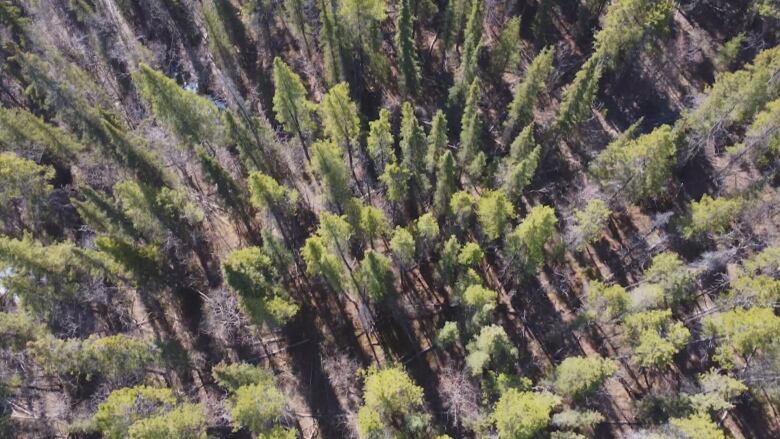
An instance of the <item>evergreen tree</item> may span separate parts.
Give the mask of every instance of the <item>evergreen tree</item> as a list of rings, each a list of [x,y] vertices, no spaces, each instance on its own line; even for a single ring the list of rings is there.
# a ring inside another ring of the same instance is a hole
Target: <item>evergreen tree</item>
[[[611,212],[606,203],[599,199],[593,199],[588,202],[584,209],[575,211],[576,225],[573,231],[575,247],[582,250],[585,246],[594,242],[601,236],[602,232],[607,225]]]
[[[466,363],[470,370],[472,375],[476,376],[480,375],[487,369],[498,371],[512,370],[514,365],[518,358],[518,351],[511,341],[502,327],[497,325],[490,325],[482,328],[479,334],[468,344],[467,349],[469,353],[466,359]]]
[[[283,325],[292,319],[300,308],[295,304],[281,285],[281,277],[268,256],[264,254],[260,248],[250,247],[245,249],[237,250],[229,254],[222,264],[222,268],[227,284],[239,294],[242,305],[254,323],[259,324],[268,323],[278,325]]]
[[[343,282],[343,267],[341,262],[338,257],[329,252],[323,239],[317,235],[313,235],[306,240],[301,251],[302,257],[307,267],[307,273],[311,275],[321,275],[335,291],[341,292],[345,292]]]
[[[509,439],[530,439],[534,437],[547,427],[550,421],[553,408],[559,404],[559,400],[554,395],[547,393],[524,392],[516,389],[508,389],[501,397],[495,407],[492,417],[495,422],[499,437]]]
[[[414,38],[414,18],[410,0],[401,0],[396,26],[395,44],[398,55],[399,75],[400,82],[399,87],[405,95],[410,95],[415,93],[419,87],[420,79],[420,73]]]
[[[587,61],[577,73],[573,81],[564,90],[555,123],[556,129],[561,133],[568,133],[575,129],[590,116],[592,112],[591,107],[598,91],[598,87],[603,71],[603,65],[600,57],[594,55]]]
[[[186,146],[191,147],[200,144],[216,145],[222,138],[222,131],[217,107],[213,102],[190,91],[183,89],[173,80],[161,73],[142,63],[134,77],[141,93],[150,104],[155,117],[167,125]]]
[[[120,439],[128,437],[130,428],[142,419],[162,415],[175,406],[177,402],[171,389],[140,386],[128,388],[121,388],[110,393],[108,397],[100,404],[92,420],[97,429],[108,439]]]
[[[320,12],[320,27],[319,38],[321,50],[323,54],[323,61],[325,70],[326,84],[333,85],[345,79],[344,54],[343,39],[342,35],[343,31],[338,20],[336,20],[334,6],[332,0],[319,0]]]
[[[473,83],[477,76],[478,68],[478,57],[482,41],[483,16],[483,12],[482,8],[483,2],[477,1],[471,1],[471,6],[464,33],[464,37],[463,50],[459,69],[458,78],[450,89],[449,94],[449,100],[450,106],[460,104],[467,87]]]
[[[618,366],[616,362],[610,359],[606,359],[598,356],[592,357],[568,357],[555,368],[553,387],[558,395],[574,398],[581,398],[592,393],[600,387],[606,380],[617,372]]]
[[[431,129],[427,139],[427,152],[425,160],[429,172],[434,172],[440,159],[445,152],[448,145],[447,122],[446,118],[442,110],[437,110],[431,122]]]
[[[310,114],[312,105],[306,98],[306,90],[299,76],[280,58],[276,57],[273,64],[273,73],[275,88],[273,100],[273,107],[277,120],[284,128],[286,132],[297,137],[304,151],[306,158],[310,162],[307,140],[315,127]]]
[[[450,151],[446,151],[439,159],[436,175],[436,186],[433,201],[433,210],[439,216],[447,216],[450,211],[450,199],[457,189],[457,177],[454,158]]]
[[[416,261],[416,242],[413,236],[407,228],[396,226],[390,241],[390,248],[400,265],[404,268],[410,268]]]
[[[357,147],[360,133],[360,122],[356,104],[349,98],[349,86],[343,82],[332,87],[324,97],[318,107],[319,112],[325,133],[332,141],[347,151],[351,171],[356,184],[358,183],[353,160],[353,149]]]
[[[303,0],[284,0],[282,5],[286,16],[290,26],[291,32],[298,42],[299,46],[302,44],[308,58],[312,58],[312,50],[310,42],[309,42],[311,31],[307,15],[307,2]]]
[[[313,155],[311,163],[312,171],[322,182],[325,189],[327,200],[337,206],[342,206],[347,200],[350,195],[348,171],[343,159],[343,153],[340,147],[332,141],[320,141],[312,144]]]
[[[729,231],[733,223],[743,211],[744,207],[743,199],[735,198],[727,198],[725,197],[713,198],[704,193],[699,201],[692,201],[690,204],[690,218],[689,222],[683,229],[683,235],[688,238],[698,237],[705,234],[717,235],[721,235]]]
[[[345,33],[350,41],[353,49],[357,51],[357,61],[361,66],[366,62],[363,58],[367,58],[369,72],[378,80],[385,81],[389,73],[388,62],[382,51],[381,23],[387,18],[385,2],[380,0],[346,0],[339,3],[338,15],[344,26]]]
[[[226,169],[225,170],[216,158],[209,156],[202,148],[198,150],[198,157],[200,161],[202,171],[208,182],[214,185],[222,203],[226,208],[244,223],[248,230],[251,230],[251,222],[249,208],[246,202],[246,198],[243,190]]]
[[[505,158],[502,164],[502,187],[512,200],[517,204],[522,196],[524,190],[533,178],[540,159],[541,151],[541,147],[537,145],[533,137],[533,127],[531,123],[517,137],[510,146],[510,153],[509,157]]]
[[[379,302],[388,297],[393,293],[393,281],[392,264],[391,260],[382,254],[370,249],[364,255],[357,272],[357,277],[367,295],[375,302]]]
[[[250,171],[257,170],[268,174],[276,178],[282,178],[284,168],[274,131],[269,122],[264,116],[251,116],[242,111],[238,114],[242,116],[226,110],[223,114],[223,122],[225,126],[227,140],[237,147],[244,167]]]
[[[503,191],[485,191],[477,202],[477,217],[484,233],[488,240],[493,241],[503,236],[504,230],[512,219],[516,216],[512,205]]]
[[[367,149],[376,171],[379,176],[383,173],[386,165],[395,161],[395,156],[393,150],[394,139],[391,131],[390,114],[388,110],[384,108],[380,110],[378,119],[369,123],[369,132],[367,140]]]
[[[615,192],[625,193],[629,200],[637,200],[655,196],[663,192],[668,180],[671,176],[676,157],[676,134],[669,125],[662,125],[651,132],[633,140],[629,139],[633,130],[609,144],[590,165],[590,171],[602,185],[609,188]]]
[[[494,47],[491,52],[490,67],[492,74],[500,77],[508,67],[512,73],[519,62],[521,53],[520,24],[520,17],[515,16],[509,19],[503,26]]]
[[[42,119],[21,108],[0,108],[0,132],[0,144],[7,150],[13,150],[30,152],[35,151],[44,151],[48,154],[67,162],[74,158],[76,154],[84,150],[84,145],[63,129],[46,122]]]
[[[479,182],[484,175],[484,170],[486,162],[486,157],[480,146],[481,145],[482,125],[479,107],[479,102],[481,95],[481,83],[477,77],[470,85],[462,118],[461,123],[460,145],[458,155],[458,159],[466,174],[474,184]]]
[[[521,127],[529,126],[533,121],[533,111],[542,92],[545,88],[548,80],[553,70],[552,64],[554,56],[554,48],[551,46],[542,50],[533,60],[527,69],[525,76],[515,89],[512,100],[508,109],[508,116],[504,123],[504,131],[503,138],[507,140],[512,138],[516,131]]]
[[[624,321],[624,326],[628,340],[634,350],[632,361],[644,368],[650,368],[665,369],[671,365],[674,357],[687,343],[690,337],[690,332],[681,322],[677,322],[672,319],[672,314],[670,309],[648,311],[632,314],[626,317]]]
[[[554,210],[547,206],[534,206],[523,220],[507,237],[505,249],[510,260],[519,261],[521,266],[527,271],[534,272],[544,261],[544,247],[554,234],[557,220]]]
[[[618,284],[608,286],[599,281],[590,281],[587,287],[587,294],[583,306],[583,312],[586,319],[589,320],[608,321],[622,316],[628,309],[630,301],[630,297],[624,288]]]
[[[427,191],[430,184],[425,174],[426,170],[425,161],[428,147],[426,137],[423,129],[414,113],[414,108],[410,102],[405,102],[402,107],[402,114],[399,145],[402,153],[402,166],[410,172],[411,176],[411,181],[415,189],[421,192]]]
[[[395,163],[391,163],[385,167],[385,171],[379,178],[382,183],[386,186],[386,196],[389,201],[399,203],[405,200],[409,192],[409,182],[412,176],[406,167],[404,167]]]
[[[706,335],[717,338],[718,344],[715,359],[722,367],[732,368],[738,358],[745,362],[762,353],[776,351],[780,334],[780,320],[770,308],[753,307],[749,309],[736,309],[705,317],[702,323]]]
[[[370,368],[366,373],[363,392],[364,403],[358,411],[358,428],[360,436],[365,438],[382,437],[425,437],[424,432],[429,429],[430,415],[424,412],[423,397],[423,389],[415,384],[409,376],[399,367],[394,367],[381,370]]]

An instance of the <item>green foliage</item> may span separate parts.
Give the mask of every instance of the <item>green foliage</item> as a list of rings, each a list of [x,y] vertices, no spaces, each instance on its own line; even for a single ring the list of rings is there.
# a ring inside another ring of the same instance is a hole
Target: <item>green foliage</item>
[[[498,293],[494,291],[477,284],[473,284],[466,288],[462,295],[462,300],[464,305],[472,316],[471,321],[473,327],[478,328],[488,321],[497,305]],[[486,335],[483,337],[495,337],[495,335]],[[475,374],[480,373],[475,370]]]
[[[239,388],[244,386],[255,385],[267,386],[273,385],[274,381],[273,375],[269,370],[246,363],[229,363],[221,362],[212,369],[213,376],[216,382],[230,392],[234,392]]]
[[[770,49],[766,49],[757,55],[752,63],[737,71],[719,75],[714,83],[704,91],[704,98],[694,110],[686,115],[682,123],[683,127],[689,130],[688,137],[694,144],[707,138],[717,131],[727,129],[732,125],[749,121],[753,116],[763,108],[766,103],[780,96],[780,87],[776,82],[770,80],[780,72],[780,47],[775,47]]]
[[[182,404],[163,414],[138,420],[131,425],[128,431],[129,437],[133,439],[160,439],[164,438],[193,439],[207,439],[207,433],[206,431],[207,425],[203,406],[196,404]]]
[[[448,139],[448,132],[446,116],[442,110],[437,110],[431,122],[431,129],[427,138],[427,152],[425,160],[428,171],[434,171],[441,162],[443,155],[447,153]],[[438,173],[436,178],[439,178]]]
[[[446,348],[455,344],[460,338],[460,332],[456,321],[447,321],[444,325],[438,332],[436,338],[437,343],[442,347]]]
[[[107,255],[118,264],[116,270],[126,272],[132,276],[141,283],[145,283],[160,280],[163,268],[162,262],[163,258],[158,247],[151,244],[135,244],[122,238],[103,236],[98,236],[95,240],[96,247],[103,253]]]
[[[360,211],[360,220],[358,228],[368,242],[371,242],[385,235],[389,229],[389,224],[385,215],[381,209],[371,206],[363,206]]]
[[[410,171],[405,167],[395,163],[391,163],[385,166],[384,173],[378,178],[386,187],[386,195],[388,200],[395,202],[402,202],[408,194],[409,188],[409,182],[412,176]]]
[[[282,164],[275,133],[269,122],[265,117],[251,116],[241,112],[242,118],[230,111],[224,111],[223,116],[223,122],[225,126],[227,140],[231,143],[236,145],[242,162],[247,169],[251,171],[257,170],[274,176],[278,178],[281,172]]]
[[[520,224],[507,236],[505,250],[509,259],[520,261],[522,268],[529,272],[534,272],[544,261],[544,246],[552,239],[557,221],[555,211],[550,206],[534,206]]]
[[[678,431],[686,437],[701,439],[726,439],[726,435],[717,428],[719,427],[706,416],[700,415],[692,415],[686,418],[674,418],[670,419],[670,424]]]
[[[568,357],[555,369],[553,386],[556,393],[560,395],[570,397],[575,399],[584,397],[594,392],[610,377],[619,370],[616,361],[595,356],[596,357]]]
[[[227,284],[239,295],[242,305],[255,324],[269,323],[277,325],[283,325],[291,320],[297,312],[299,307],[291,299],[280,283],[280,276],[270,258],[264,254],[259,247],[251,247],[234,251],[227,256],[221,265]]]
[[[282,416],[286,403],[286,398],[277,388],[272,381],[262,383],[250,384],[239,387],[234,392],[229,408],[232,419],[239,426],[245,427],[256,434],[260,434],[269,430],[268,425],[279,420]]]
[[[502,163],[502,178],[503,182],[502,187],[512,200],[520,200],[524,190],[532,180],[538,165],[541,153],[541,147],[536,144],[533,138],[533,125],[528,125],[516,138],[510,146],[510,156],[504,159]]]
[[[659,285],[663,290],[666,303],[671,305],[681,303],[690,300],[695,289],[696,275],[692,270],[688,269],[680,259],[677,254],[670,252],[665,252],[655,256],[652,261],[650,266],[645,272],[645,281]]]
[[[674,355],[687,345],[691,332],[680,322],[673,321],[671,315],[671,309],[647,311],[630,315],[625,318],[624,326],[629,342],[634,348],[633,361],[642,367],[663,369],[669,367],[673,361]]]
[[[487,369],[499,371],[513,370],[518,357],[518,351],[501,326],[495,325],[490,325],[482,328],[479,334],[467,344],[468,355],[466,358],[466,363],[473,376],[479,376]]]
[[[251,196],[251,202],[257,208],[271,212],[275,214],[281,214],[287,212],[291,212],[296,206],[298,199],[298,195],[297,191],[288,188],[280,184],[273,178],[260,172],[255,171],[250,174],[248,180],[248,185]]]
[[[449,206],[454,218],[460,225],[465,227],[468,223],[474,212],[476,201],[472,195],[465,191],[458,191],[451,195]]]
[[[608,223],[611,211],[605,202],[599,199],[593,199],[588,202],[584,209],[575,211],[574,214],[577,223],[573,231],[576,248],[581,249],[597,240]]]
[[[357,271],[357,276],[368,296],[377,303],[381,301],[393,293],[393,283],[394,279],[392,269],[392,261],[384,255],[373,250],[370,250],[365,253],[363,258]]]
[[[720,71],[727,71],[735,61],[745,40],[745,36],[744,32],[740,32],[735,36],[727,41],[719,48],[714,61],[715,64]]]
[[[415,256],[416,242],[413,236],[408,229],[398,226],[395,227],[390,243],[390,249],[392,250],[393,254],[400,264],[405,267],[411,267],[415,262]]]
[[[401,0],[396,25],[395,43],[398,56],[399,74],[399,88],[406,94],[412,94],[416,92],[419,86],[420,80],[420,73],[414,37],[414,17],[410,0]]]
[[[504,192],[499,189],[494,191],[485,191],[479,199],[477,203],[477,218],[486,237],[491,241],[496,240],[503,236],[504,231],[511,221],[516,215],[514,211],[514,207]]]
[[[676,135],[670,126],[662,125],[651,132],[633,140],[629,139],[637,125],[631,127],[627,133],[609,144],[590,165],[590,171],[603,187],[607,187],[614,192],[625,193],[628,198],[633,201],[656,196],[664,192],[666,185],[672,174],[672,169],[676,161]]]
[[[323,239],[320,236],[314,235],[306,239],[301,252],[302,257],[307,267],[307,273],[311,275],[319,275],[323,276],[332,288],[340,292],[343,288],[343,267],[341,261],[337,256],[330,254]]]
[[[349,98],[349,87],[347,83],[342,82],[331,87],[318,106],[318,110],[325,134],[336,144],[349,147],[357,143],[360,132],[360,122],[358,114],[357,105]]]
[[[520,17],[515,16],[509,19],[503,26],[498,36],[495,46],[491,52],[490,66],[491,72],[495,75],[501,75],[508,68],[513,72],[519,62],[521,53],[520,24]]]
[[[471,5],[464,33],[464,39],[460,65],[458,74],[458,78],[449,91],[449,103],[461,103],[464,90],[467,86],[472,85],[474,80],[477,76],[478,68],[478,57],[482,42],[483,16],[483,2],[475,1],[470,1]]]
[[[422,191],[427,190],[429,184],[425,175],[426,170],[425,161],[428,147],[428,143],[423,129],[414,113],[414,108],[410,102],[404,102],[402,109],[399,146],[402,154],[402,166],[410,172],[413,181],[417,189]]]
[[[690,396],[691,402],[697,413],[706,414],[713,413],[734,408],[733,401],[749,389],[748,387],[739,380],[729,376],[718,373],[715,369],[698,376],[701,389],[701,393]]]
[[[706,234],[720,235],[726,233],[742,211],[744,203],[740,198],[713,198],[705,193],[698,202],[692,201],[690,205],[690,222],[683,228],[683,235],[688,239]]]
[[[478,78],[475,78],[469,87],[466,102],[461,121],[461,125],[460,142],[458,154],[458,159],[467,176],[475,183],[479,182],[483,176],[486,161],[486,157],[480,146],[481,145],[482,125],[480,113],[478,105],[481,95],[481,84]]]
[[[519,391],[515,389],[510,389],[501,396],[494,409],[492,416],[497,428],[499,436],[503,439],[531,439],[548,426],[553,408],[559,404],[559,400],[552,394]]]
[[[594,55],[590,58],[586,62],[578,72],[573,80],[564,90],[555,123],[556,128],[562,133],[565,134],[575,129],[582,123],[590,117],[592,113],[591,106],[596,96],[598,89],[599,82],[603,73],[603,65],[600,58]]]
[[[336,205],[342,205],[350,195],[348,170],[343,158],[343,151],[337,144],[331,141],[320,141],[312,145],[313,154],[311,164],[312,170],[316,177],[322,182],[325,189],[325,194],[328,201]]]
[[[623,287],[617,284],[608,286],[599,281],[590,281],[587,290],[587,295],[584,302],[584,314],[588,320],[607,321],[614,319],[621,316],[627,311],[630,300],[629,295]]]
[[[219,113],[216,105],[209,100],[194,93],[183,89],[173,80],[161,73],[142,63],[134,76],[143,97],[150,103],[154,116],[169,127],[186,146],[191,147],[203,143],[217,144],[221,139],[222,135]]]
[[[46,331],[45,326],[34,321],[32,317],[22,311],[15,312],[0,312],[0,334],[3,336],[0,339],[0,348],[15,351],[19,351],[24,350],[28,342],[31,342],[45,335]]]
[[[336,12],[334,3],[330,0],[321,2],[320,13],[320,25],[319,39],[325,70],[325,75],[326,83],[332,85],[345,78],[343,30],[335,16]]]
[[[616,65],[622,55],[632,49],[641,42],[647,33],[653,31],[660,33],[664,32],[668,27],[675,10],[675,2],[668,0],[649,1],[643,0],[620,0],[611,4],[607,11],[602,30],[596,34],[594,46],[598,57],[602,57],[612,68]]]
[[[439,159],[436,174],[436,184],[433,201],[433,209],[436,214],[440,216],[446,216],[450,211],[450,200],[453,194],[457,189],[457,177],[454,157],[448,149]]]
[[[93,422],[99,431],[108,439],[122,439],[129,436],[129,430],[140,420],[161,415],[171,410],[176,405],[176,399],[171,390],[166,388],[156,388],[143,386],[128,388],[123,388],[113,391],[99,406],[93,418]]]
[[[758,167],[765,168],[775,162],[780,150],[780,99],[775,99],[767,104],[765,109],[757,114],[752,123],[747,130],[744,142],[727,151],[737,156],[746,153]]]
[[[575,430],[584,431],[593,429],[597,425],[604,421],[604,417],[600,412],[589,410],[582,411],[569,409],[553,415],[552,420],[552,425],[558,428],[569,430]]]
[[[431,417],[424,412],[423,401],[423,389],[415,384],[409,376],[398,366],[380,370],[372,368],[367,371],[364,384],[363,395],[364,403],[358,411],[358,430],[361,438],[402,437],[417,437],[429,428],[428,423]]]
[[[311,117],[312,104],[306,99],[306,90],[299,76],[280,58],[276,57],[273,63],[273,74],[275,89],[273,100],[273,109],[277,120],[289,134],[297,136],[305,150],[305,139],[310,135],[314,128],[314,124]]]
[[[45,206],[45,201],[53,189],[49,182],[54,176],[54,169],[48,166],[41,166],[30,160],[20,157],[12,152],[0,152],[0,225],[12,225],[15,221],[28,222],[38,221]],[[22,202],[23,209],[19,209],[18,204]]]
[[[780,337],[780,318],[775,315],[772,309],[755,307],[746,310],[742,309],[737,309],[705,317],[702,323],[706,335],[717,338],[718,343],[717,352],[714,359],[725,367],[733,367],[736,355],[745,360],[758,353],[773,350],[778,347],[777,342]]]
[[[507,114],[507,118],[504,123],[504,127],[507,138],[511,138],[518,128],[527,126],[533,122],[533,111],[538,101],[540,95],[545,88],[548,80],[553,70],[552,64],[554,56],[554,48],[550,46],[544,49],[536,56],[527,69],[524,79],[515,89],[512,100],[508,108]]]
[[[459,264],[470,267],[477,267],[484,257],[484,253],[478,243],[474,242],[467,242],[461,249],[457,259]]]
[[[201,169],[207,181],[215,187],[221,203],[233,213],[247,223],[249,219],[248,207],[246,201],[246,197],[242,188],[229,173],[220,163],[217,158],[209,155],[202,149],[198,149],[198,156],[201,165]]]
[[[378,174],[381,175],[384,171],[386,165],[395,161],[395,156],[393,150],[394,139],[391,131],[390,112],[384,108],[380,110],[378,119],[369,123],[369,132],[367,140],[367,150]]]
[[[443,284],[450,285],[454,282],[458,271],[458,258],[460,249],[460,245],[457,239],[453,234],[444,243],[440,252],[438,268]]]
[[[93,335],[83,340],[79,339],[59,339],[52,337],[44,337],[30,343],[29,350],[35,359],[47,373],[73,378],[84,377],[89,380],[98,375],[108,379],[117,379],[133,374],[138,374],[159,361],[159,354],[154,344],[147,340],[120,334],[111,336],[101,337]]]
[[[84,146],[70,134],[61,128],[47,123],[42,119],[21,108],[14,108],[10,109],[0,108],[0,143],[5,149],[30,152],[37,151],[43,151],[66,162],[80,152],[84,150]]]
[[[305,0],[284,0],[283,7],[288,23],[292,23],[289,27],[294,37],[305,50],[308,57],[312,57],[312,48],[309,41],[311,31],[307,15]]]

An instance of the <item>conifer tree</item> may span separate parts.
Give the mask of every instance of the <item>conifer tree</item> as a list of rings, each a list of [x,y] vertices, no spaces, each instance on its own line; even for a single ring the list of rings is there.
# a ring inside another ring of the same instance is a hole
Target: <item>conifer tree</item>
[[[273,100],[273,107],[277,120],[284,128],[286,132],[297,137],[304,151],[307,161],[311,161],[308,148],[308,139],[314,128],[310,113],[312,104],[306,98],[306,91],[300,78],[281,58],[275,57],[273,65],[273,73],[275,88]]]
[[[550,421],[553,408],[560,403],[559,399],[550,393],[540,393],[519,391],[518,389],[508,389],[501,397],[495,407],[492,417],[495,421],[500,438],[515,439],[530,439],[534,437],[547,427]]]
[[[438,163],[448,146],[447,120],[442,110],[437,110],[431,122],[431,129],[428,138],[428,142],[426,160],[426,164],[429,172],[435,171]]]
[[[374,250],[370,250],[365,253],[358,269],[357,276],[368,297],[374,301],[379,302],[391,295],[393,291],[393,282],[392,263],[390,259]]]
[[[423,192],[427,190],[430,184],[425,174],[426,170],[425,162],[428,146],[426,137],[423,129],[414,113],[414,108],[410,102],[405,102],[402,107],[402,114],[399,145],[401,150],[402,158],[401,165],[410,172],[411,178],[411,182],[416,190]]]
[[[343,153],[340,147],[331,141],[319,141],[312,145],[313,154],[311,164],[312,169],[314,173],[322,182],[325,188],[328,201],[337,206],[342,206],[347,200],[350,194],[347,166],[344,162],[343,157]]]
[[[381,23],[387,18],[385,2],[380,0],[345,0],[339,3],[338,14],[344,25],[345,33],[350,41],[353,49],[357,51],[357,61],[361,66],[366,62],[363,58],[367,58],[369,72],[376,78],[383,81],[387,78],[389,71],[387,60],[381,49],[382,37],[380,27]]]
[[[376,171],[379,176],[383,173],[386,165],[395,161],[395,156],[393,150],[394,139],[391,131],[390,114],[388,110],[384,108],[380,110],[378,119],[369,123],[369,132],[367,140],[367,149]]]
[[[400,80],[399,87],[406,96],[414,94],[419,86],[420,78],[420,72],[414,38],[414,18],[410,0],[401,0],[396,27],[395,43],[398,56],[398,61],[400,74],[399,77]]]
[[[603,72],[603,64],[600,57],[593,55],[588,60],[576,74],[574,79],[564,90],[560,106],[556,118],[555,125],[558,131],[562,133],[567,133],[576,128],[590,116],[592,111],[591,106],[596,96],[598,89],[599,82]]]
[[[612,191],[626,194],[627,198],[633,201],[655,196],[662,193],[671,175],[676,157],[676,134],[670,126],[662,125],[651,132],[632,140],[633,127],[629,129],[627,133],[609,144],[590,165],[590,172],[597,178],[601,185],[607,187]]]
[[[213,102],[190,91],[183,89],[173,80],[161,73],[142,63],[134,77],[139,84],[139,91],[151,105],[155,117],[170,127],[173,132],[186,146],[191,147],[200,144],[216,145],[221,139],[221,125],[217,107]]]
[[[490,325],[482,328],[477,336],[466,346],[469,353],[466,359],[466,363],[470,370],[472,375],[479,376],[487,369],[498,371],[503,371],[512,370],[514,365],[518,358],[518,351],[511,341],[503,328],[497,325]]]
[[[217,159],[208,155],[204,149],[199,148],[197,153],[199,158],[202,170],[208,182],[214,185],[219,196],[222,204],[237,218],[245,224],[247,231],[251,230],[251,225],[250,214],[244,191],[233,178],[226,169],[224,169]]]
[[[237,114],[227,110],[223,114],[223,122],[225,126],[227,140],[237,147],[244,167],[250,171],[258,170],[277,178],[281,178],[283,171],[280,154],[274,132],[265,116],[251,116],[243,110]]]
[[[411,180],[412,176],[408,169],[396,163],[391,163],[385,167],[385,171],[379,178],[386,188],[386,196],[389,201],[399,203],[405,200],[409,192],[409,181]]]
[[[508,115],[504,123],[504,131],[503,138],[507,141],[511,138],[520,127],[525,127],[533,122],[533,111],[553,69],[554,48],[551,46],[542,50],[533,60],[527,69],[523,79],[514,90],[513,98],[507,111]]]
[[[462,102],[463,95],[466,90],[473,82],[477,75],[478,70],[478,66],[477,62],[482,39],[483,17],[483,13],[482,6],[484,2],[476,1],[471,1],[471,6],[464,34],[463,50],[459,69],[458,78],[449,91],[449,102],[451,106]]]
[[[280,283],[281,279],[280,275],[272,263],[271,259],[255,246],[234,251],[228,255],[222,264],[222,268],[226,282],[240,297],[242,305],[253,322],[257,324],[269,323],[276,325],[283,325],[293,318],[297,312],[299,307],[291,299]]]
[[[346,75],[345,71],[343,50],[344,51],[342,34],[343,30],[339,22],[336,18],[336,13],[332,0],[319,0],[320,14],[320,25],[319,40],[323,58],[327,84],[333,85],[345,79]]]
[[[510,146],[510,153],[509,157],[505,158],[502,164],[502,173],[503,189],[516,204],[521,197],[525,188],[532,180],[539,162],[541,153],[541,147],[537,145],[533,137],[533,124],[530,124],[519,134]]]
[[[491,50],[490,68],[493,75],[500,77],[508,67],[512,72],[516,67],[520,59],[521,50],[520,25],[520,17],[515,16],[509,19],[503,26],[499,34],[495,47]]]
[[[426,432],[429,428],[430,416],[424,410],[423,401],[423,389],[417,385],[399,366],[381,370],[372,368],[367,371],[364,384],[363,395],[364,403],[358,411],[358,429],[361,438],[388,437],[427,437]]]
[[[481,97],[481,82],[477,77],[470,85],[468,92],[461,122],[460,147],[459,145],[458,159],[466,174],[473,183],[479,182],[483,176],[486,162],[486,157],[480,146],[481,144],[482,125],[479,107],[479,101]]]
[[[491,242],[503,236],[504,231],[511,219],[515,217],[514,207],[502,190],[484,192],[477,202],[477,217],[485,235]]]
[[[604,201],[597,199],[593,199],[588,202],[584,209],[575,211],[574,215],[577,222],[573,232],[574,235],[575,247],[581,250],[587,245],[595,242],[602,233],[602,231],[606,226],[612,212]]]
[[[84,146],[68,132],[59,127],[49,124],[42,119],[21,108],[0,108],[0,143],[6,151],[11,150],[37,151],[42,148],[45,152],[66,162],[74,158],[76,154],[84,150]]]
[[[454,159],[451,151],[446,151],[439,159],[436,175],[436,186],[433,201],[433,208],[438,216],[445,216],[449,215],[450,199],[457,189],[457,178]]]
[[[332,87],[324,97],[318,107],[325,134],[335,143],[347,151],[351,171],[356,185],[358,185],[353,159],[353,149],[357,147],[360,130],[360,122],[356,104],[349,98],[349,85],[343,82]]]
[[[284,11],[288,21],[292,24],[291,28],[291,32],[298,41],[299,47],[302,44],[308,58],[312,58],[312,49],[309,41],[310,37],[311,31],[307,16],[307,3],[303,0],[284,0],[283,5]]]
[[[554,210],[548,206],[534,206],[523,220],[507,237],[505,250],[510,260],[519,261],[522,267],[529,272],[534,272],[544,260],[544,246],[552,237],[557,223],[557,219]]]
[[[320,275],[326,280],[332,289],[338,292],[346,293],[343,282],[343,266],[338,257],[329,252],[323,239],[319,235],[314,235],[307,238],[301,251],[302,258],[306,264],[308,274],[313,275]]]

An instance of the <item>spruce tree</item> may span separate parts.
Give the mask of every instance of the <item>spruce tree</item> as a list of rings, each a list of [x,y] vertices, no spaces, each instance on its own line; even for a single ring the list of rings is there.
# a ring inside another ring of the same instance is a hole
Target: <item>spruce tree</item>
[[[306,98],[306,91],[300,78],[281,58],[275,57],[273,65],[273,71],[275,90],[273,101],[273,107],[277,120],[284,128],[286,132],[297,137],[304,151],[307,161],[311,161],[308,148],[308,139],[314,128],[310,113],[312,104]]]
[[[369,134],[367,140],[367,149],[370,157],[374,165],[375,170],[379,176],[383,173],[386,165],[395,161],[395,157],[393,149],[394,139],[391,131],[390,114],[388,110],[383,108],[380,111],[378,119],[369,123]]]
[[[533,121],[533,112],[540,95],[545,88],[548,79],[553,69],[554,48],[551,46],[544,49],[536,56],[527,69],[524,78],[515,89],[512,100],[507,110],[508,114],[507,118],[504,123],[504,130],[503,137],[507,142],[515,134],[520,127],[525,127]]]
[[[534,272],[544,261],[544,246],[552,239],[558,221],[554,211],[550,206],[534,206],[522,221],[507,237],[505,249],[508,258],[512,261],[520,261],[520,267],[528,272]]]
[[[323,124],[325,134],[335,143],[347,152],[350,168],[355,184],[359,187],[353,159],[353,150],[358,147],[358,138],[360,134],[360,121],[356,104],[349,98],[349,85],[343,82],[332,87],[324,97],[318,107],[318,111]]]
[[[445,216],[449,215],[450,199],[457,189],[457,175],[455,165],[455,161],[451,152],[447,150],[439,159],[436,175],[436,186],[433,201],[433,208],[438,216]]]
[[[422,192],[428,190],[429,182],[426,176],[426,168],[425,163],[427,148],[427,140],[423,129],[420,125],[418,120],[414,112],[414,108],[410,102],[405,102],[402,107],[402,114],[399,143],[402,156],[401,165],[410,172],[415,190]]]
[[[472,183],[479,183],[484,175],[484,169],[486,162],[486,157],[480,146],[481,145],[482,125],[479,107],[479,101],[481,97],[481,82],[477,77],[470,85],[461,122],[460,144],[458,154],[458,159],[462,167]]]
[[[142,63],[134,77],[138,83],[140,92],[151,105],[154,116],[167,125],[186,146],[191,147],[200,144],[214,145],[220,143],[222,131],[217,107],[213,102],[190,91],[183,89],[173,80],[161,73]]]
[[[511,17],[503,26],[499,34],[497,42],[491,52],[490,65],[491,72],[494,76],[499,77],[508,69],[512,72],[516,68],[519,61],[521,52],[520,25],[520,17]]]
[[[321,180],[325,188],[327,200],[341,209],[351,193],[349,189],[349,179],[347,167],[343,159],[343,153],[340,147],[332,141],[319,141],[312,145],[313,154],[311,164],[312,170],[317,177]]]
[[[446,117],[441,109],[436,111],[431,123],[431,129],[428,138],[426,161],[427,168],[429,172],[433,172],[438,164],[448,145],[448,134]]]
[[[478,70],[478,66],[477,62],[482,38],[483,19],[482,2],[478,1],[471,1],[471,6],[464,34],[464,42],[460,65],[456,81],[449,91],[449,104],[451,107],[459,105],[467,88],[472,84],[477,75]]]
[[[589,118],[592,112],[591,107],[597,93],[599,82],[603,72],[603,64],[600,57],[594,55],[587,61],[577,73],[573,81],[564,89],[562,99],[555,122],[555,126],[559,133],[563,134],[568,133],[575,129],[583,122]]]
[[[343,31],[338,20],[337,21],[333,0],[319,0],[320,14],[320,26],[319,39],[321,50],[323,54],[323,60],[325,71],[325,82],[331,86],[345,79],[346,75],[345,71],[343,50],[344,51],[342,36]]]
[[[400,75],[399,87],[403,92],[404,95],[413,95],[417,91],[420,81],[420,73],[414,38],[414,18],[410,0],[401,0],[396,27],[395,43],[398,56],[398,60]]]

